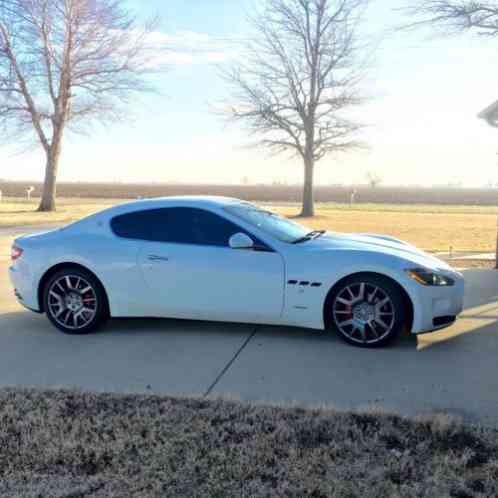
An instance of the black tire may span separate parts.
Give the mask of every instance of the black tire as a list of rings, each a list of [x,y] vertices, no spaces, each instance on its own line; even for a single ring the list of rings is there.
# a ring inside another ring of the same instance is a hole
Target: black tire
[[[69,267],[62,269],[49,278],[43,290],[43,306],[49,320],[56,328],[66,334],[75,335],[82,335],[94,332],[102,325],[109,316],[107,296],[100,281],[89,272],[79,268]]]
[[[370,348],[376,348],[383,347],[393,342],[405,328],[407,317],[406,307],[399,287],[388,278],[379,275],[365,274],[357,274],[343,280],[333,291],[326,301],[324,313],[327,329],[337,333],[344,341],[357,347]],[[363,283],[363,299],[358,300],[360,295]]]

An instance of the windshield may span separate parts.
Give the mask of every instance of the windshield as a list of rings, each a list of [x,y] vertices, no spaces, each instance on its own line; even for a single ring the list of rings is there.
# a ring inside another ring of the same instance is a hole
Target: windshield
[[[283,242],[292,243],[297,240],[306,236],[311,230],[303,226],[277,214],[260,208],[251,204],[238,204],[224,208],[230,213],[242,219],[253,226],[274,237]]]

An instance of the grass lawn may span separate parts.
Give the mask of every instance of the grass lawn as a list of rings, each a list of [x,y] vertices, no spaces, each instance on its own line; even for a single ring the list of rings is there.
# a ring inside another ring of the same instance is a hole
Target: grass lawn
[[[314,218],[299,218],[299,222],[314,229],[324,229],[342,232],[359,232],[387,234],[409,242],[425,250],[432,251],[448,251],[451,246],[454,251],[472,251],[493,252],[496,243],[498,214],[475,214],[454,212],[450,210],[446,212],[404,211],[391,211],[378,209],[370,211],[364,210],[346,210],[322,209],[318,208]],[[277,210],[288,216],[294,216],[296,208],[284,207]]]
[[[114,200],[86,199],[59,199],[57,204],[58,208],[56,212],[52,213],[40,213],[36,211],[39,203],[38,199],[29,202],[25,200],[13,199],[4,199],[0,203],[0,228],[4,227],[23,226],[30,226],[68,223],[82,218],[90,214],[94,213],[118,203],[119,201]]]
[[[351,207],[344,204],[317,204],[317,216],[311,219],[302,218],[298,221],[314,229],[324,229],[345,232],[370,232],[388,234],[410,242],[428,251],[447,251],[451,245],[454,251],[493,251],[496,241],[498,214],[498,207],[411,205],[369,204],[358,204]],[[37,201],[28,202],[19,200],[5,199],[0,205],[0,227],[66,223],[76,220],[122,201],[93,199],[60,199],[57,213],[36,213]],[[284,215],[295,216],[299,211],[298,205],[289,205],[271,206]]]
[[[498,432],[466,425],[443,415],[414,419],[376,413],[354,413],[274,407],[216,400],[186,399],[152,396],[85,394],[76,392],[2,389],[0,393],[0,497],[187,497],[218,498],[227,497],[402,498],[461,498],[498,496]]]

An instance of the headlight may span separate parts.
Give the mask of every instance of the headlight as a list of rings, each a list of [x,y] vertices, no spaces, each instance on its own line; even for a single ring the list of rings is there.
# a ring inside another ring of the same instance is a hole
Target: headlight
[[[419,268],[412,269],[406,270],[407,275],[408,275],[415,280],[421,284],[427,286],[453,286],[456,282],[451,278],[431,270]]]

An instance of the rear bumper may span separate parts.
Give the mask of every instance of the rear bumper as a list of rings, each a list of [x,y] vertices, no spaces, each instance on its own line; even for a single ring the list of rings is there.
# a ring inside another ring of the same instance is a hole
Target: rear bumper
[[[38,301],[36,286],[33,285],[31,275],[28,268],[24,266],[18,265],[15,267],[13,266],[9,268],[9,277],[14,290],[14,293],[19,303],[31,311],[41,312]]]

